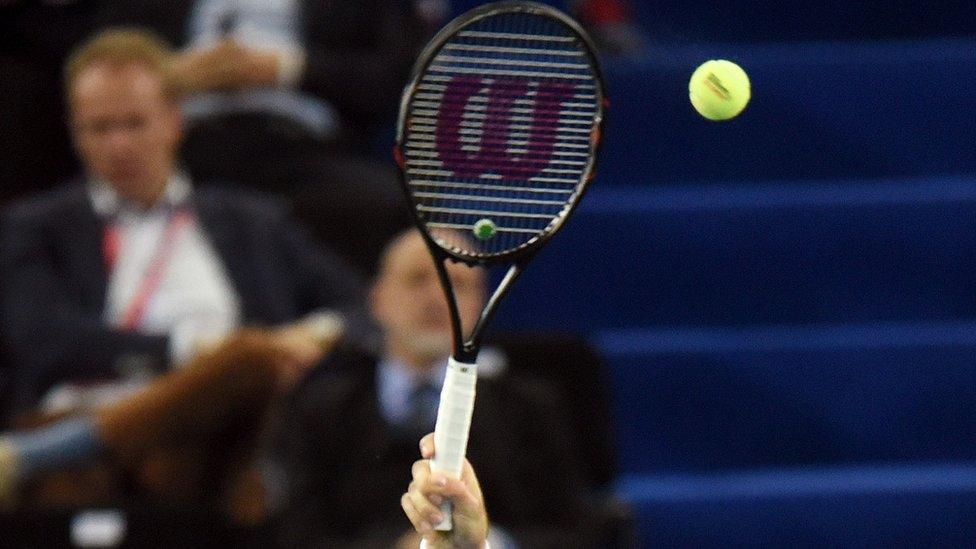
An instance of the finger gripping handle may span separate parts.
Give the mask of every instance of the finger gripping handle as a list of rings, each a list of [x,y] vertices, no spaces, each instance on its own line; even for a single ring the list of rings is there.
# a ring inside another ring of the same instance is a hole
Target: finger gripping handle
[[[449,477],[459,479],[461,475],[466,449],[474,405],[477,376],[476,365],[459,362],[450,358],[441,394],[435,430],[435,454],[431,462],[432,470]],[[451,513],[452,509],[450,501],[446,501],[440,506],[445,519],[434,528],[439,531],[448,531],[452,529]]]

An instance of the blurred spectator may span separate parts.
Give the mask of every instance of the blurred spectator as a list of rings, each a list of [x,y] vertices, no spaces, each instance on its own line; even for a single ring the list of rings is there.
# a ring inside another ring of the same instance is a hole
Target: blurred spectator
[[[229,181],[285,194],[295,200],[299,214],[314,226],[318,235],[368,270],[384,241],[406,225],[397,176],[388,155],[389,143],[376,144],[391,127],[399,96],[415,57],[442,15],[431,2],[396,0],[281,0],[179,0],[172,2],[129,0],[107,13],[106,20],[114,24],[139,24],[166,31],[174,42],[184,47],[174,66],[189,94],[184,105],[187,119],[187,135],[182,157],[191,175],[206,180]]]
[[[181,133],[181,118],[167,49],[154,38],[137,31],[111,31],[99,35],[73,56],[66,69],[72,133],[86,172],[85,180],[16,204],[4,213],[0,254],[3,335],[17,374],[16,409],[35,406],[46,393],[46,404],[57,409],[123,395],[242,325],[291,326],[289,342],[301,347],[313,339],[316,314],[335,307],[347,313],[352,333],[365,337],[360,278],[343,261],[319,248],[272,202],[235,191],[198,188],[175,165]]]
[[[433,428],[439,392],[452,342],[447,306],[434,266],[419,233],[411,230],[394,239],[380,260],[380,272],[371,292],[371,310],[386,334],[384,352],[378,357],[345,349],[334,352],[329,369],[316,371],[298,390],[284,413],[286,429],[276,447],[290,486],[280,522],[284,546],[385,547],[415,539],[410,525],[398,507],[405,477],[416,459],[418,439]],[[478,470],[493,523],[492,532],[526,547],[585,547],[594,530],[583,494],[584,482],[561,402],[548,385],[532,380],[500,375],[480,378],[468,454]],[[464,325],[470,328],[480,312],[485,298],[485,274],[480,270],[453,263],[448,266]],[[506,539],[495,539],[492,546],[506,547]]]
[[[606,53],[625,55],[639,53],[646,45],[646,40],[644,34],[635,21],[632,6],[629,0],[571,0],[570,5],[571,12],[590,33],[600,50]]]

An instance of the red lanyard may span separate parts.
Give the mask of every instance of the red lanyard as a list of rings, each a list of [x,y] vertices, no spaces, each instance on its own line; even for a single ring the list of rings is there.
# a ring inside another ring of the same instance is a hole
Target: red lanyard
[[[192,221],[192,216],[185,208],[172,211],[163,236],[155,251],[147,268],[142,277],[138,290],[126,308],[120,324],[121,329],[132,331],[139,327],[142,322],[151,299],[156,292],[167,267],[171,260],[176,237],[184,227]],[[110,275],[114,270],[121,248],[121,232],[117,223],[112,223],[105,227],[103,238],[103,255]]]

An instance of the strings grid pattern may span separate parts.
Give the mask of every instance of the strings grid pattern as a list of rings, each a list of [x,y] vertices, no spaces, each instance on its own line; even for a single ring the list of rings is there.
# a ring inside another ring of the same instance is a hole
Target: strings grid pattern
[[[582,192],[596,144],[594,136],[601,114],[595,75],[584,44],[572,29],[548,17],[504,12],[483,18],[462,28],[443,44],[417,83],[407,113],[403,145],[406,181],[415,207],[440,246],[466,257],[483,258],[504,254],[532,244],[555,228]],[[483,224],[491,225],[490,235],[474,238],[472,230]]]

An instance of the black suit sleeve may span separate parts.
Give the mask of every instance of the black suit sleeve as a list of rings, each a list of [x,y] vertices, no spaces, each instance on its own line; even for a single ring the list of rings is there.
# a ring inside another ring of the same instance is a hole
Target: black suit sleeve
[[[485,380],[475,414],[482,413],[479,432],[472,431],[470,459],[481,481],[488,512],[494,524],[503,528],[514,537],[521,548],[572,547],[597,547],[592,509],[586,498],[579,449],[572,441],[568,413],[562,400],[549,384],[534,378],[510,375],[497,381],[496,390]]]
[[[17,406],[30,406],[49,388],[61,381],[115,377],[126,360],[137,361],[141,367],[164,368],[168,360],[168,337],[148,336],[105,328],[100,317],[100,306],[96,312],[86,307],[76,280],[63,270],[65,259],[47,233],[42,216],[26,216],[7,212],[0,233],[0,293],[2,304],[3,333],[12,367],[17,371]]]
[[[342,529],[336,523],[335,518],[345,503],[336,499],[335,475],[344,468],[343,441],[339,440],[340,426],[345,419],[336,416],[337,410],[334,402],[343,388],[335,386],[336,377],[320,368],[286,401],[281,423],[275,433],[271,458],[284,473],[283,491],[275,530],[279,547],[349,547],[354,540],[338,536]]]
[[[303,305],[303,315],[318,309],[335,309],[343,314],[346,325],[346,334],[348,338],[367,348],[375,344],[376,330],[365,305],[365,277],[348,262],[332,250],[318,243],[305,228],[288,215],[281,215],[276,222],[275,233],[288,270],[294,282],[299,303]]]

